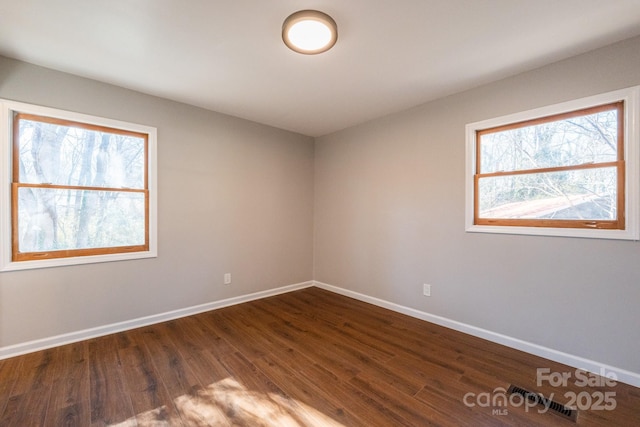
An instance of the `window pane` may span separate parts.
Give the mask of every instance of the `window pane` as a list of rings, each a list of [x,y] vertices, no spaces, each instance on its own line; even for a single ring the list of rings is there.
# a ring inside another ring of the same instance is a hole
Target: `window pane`
[[[479,218],[526,219],[563,219],[586,220],[615,220],[617,199],[617,169],[612,167],[608,168],[587,169],[548,173],[504,176],[480,178],[479,182],[480,206]]]
[[[490,133],[480,133],[481,161],[481,173],[522,170],[614,161],[618,160],[617,149],[618,134],[617,109],[582,116],[567,118],[551,122]]]
[[[37,121],[19,119],[19,139],[20,183],[47,183],[59,185],[144,189],[145,142],[144,138]]]
[[[61,250],[99,248],[118,246],[145,245],[145,193],[30,188],[21,186],[18,190],[18,205],[19,249],[21,253]]]

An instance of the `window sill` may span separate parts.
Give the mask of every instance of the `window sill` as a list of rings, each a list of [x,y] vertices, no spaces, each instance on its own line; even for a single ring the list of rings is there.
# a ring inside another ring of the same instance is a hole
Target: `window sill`
[[[622,240],[639,240],[638,232],[634,230],[620,230],[563,228],[527,227],[509,226],[470,225],[466,229],[467,232],[500,234],[526,235],[562,237],[589,238]]]
[[[157,257],[157,250],[150,250],[150,251],[101,255],[96,255],[79,257],[61,258],[43,260],[23,261],[17,262],[9,261],[0,265],[0,272],[16,271],[34,269],[46,268],[76,265],[120,261],[140,259],[153,258]]]

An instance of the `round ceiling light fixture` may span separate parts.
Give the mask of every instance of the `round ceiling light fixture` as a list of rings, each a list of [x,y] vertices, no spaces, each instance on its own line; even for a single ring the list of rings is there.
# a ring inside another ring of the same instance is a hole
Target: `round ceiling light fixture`
[[[285,44],[291,49],[296,52],[309,55],[322,53],[332,48],[335,44],[337,40],[337,26],[335,21],[328,15],[322,12],[314,10],[302,10],[294,13],[285,19],[282,29],[282,37]]]

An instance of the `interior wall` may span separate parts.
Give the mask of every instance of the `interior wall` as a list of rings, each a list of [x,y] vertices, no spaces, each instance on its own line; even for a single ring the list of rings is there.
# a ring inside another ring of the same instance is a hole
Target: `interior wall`
[[[313,279],[540,345],[640,373],[640,331],[637,327],[636,305],[640,298],[639,242],[464,233],[464,124],[471,122],[634,85],[640,85],[640,37],[315,140],[306,137],[235,118],[0,57],[0,97],[158,127],[159,257],[151,259],[0,273],[0,347],[147,316]],[[432,284],[432,298],[422,297],[422,283]],[[221,279],[227,271],[233,274],[233,285],[224,286]]]
[[[158,128],[158,258],[0,273],[0,347],[111,324],[312,280],[313,196],[313,139],[296,134],[113,86],[0,57],[0,97],[152,126]],[[232,285],[223,285],[223,273],[232,273]]]
[[[317,139],[315,150],[315,225],[314,280],[546,347],[640,374],[640,329],[638,325],[638,303],[640,299],[640,242],[630,241],[465,233],[465,124],[640,84],[640,37],[592,52]],[[423,282],[432,285],[432,297],[422,296]]]

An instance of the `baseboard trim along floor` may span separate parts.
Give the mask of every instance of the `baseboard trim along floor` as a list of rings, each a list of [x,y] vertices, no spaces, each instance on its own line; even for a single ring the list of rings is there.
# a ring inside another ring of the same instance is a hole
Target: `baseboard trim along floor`
[[[313,286],[313,281],[299,283],[273,289],[230,298],[190,307],[111,324],[26,342],[0,348],[0,360],[71,343],[107,335],[184,317],[238,304],[281,294]]]
[[[313,286],[400,313],[519,350],[563,364],[597,374],[615,374],[616,380],[640,388],[640,374],[601,363],[487,330],[373,297],[328,284],[316,281],[308,281],[300,283],[199,305],[172,311],[60,335],[4,347],[0,347],[0,360],[71,343],[179,318],[298,290]]]
[[[576,368],[600,375],[604,374],[615,374],[618,381],[640,388],[640,374],[608,365],[525,341],[432,314],[345,289],[321,282],[313,281],[314,286],[400,313],[490,341]]]

